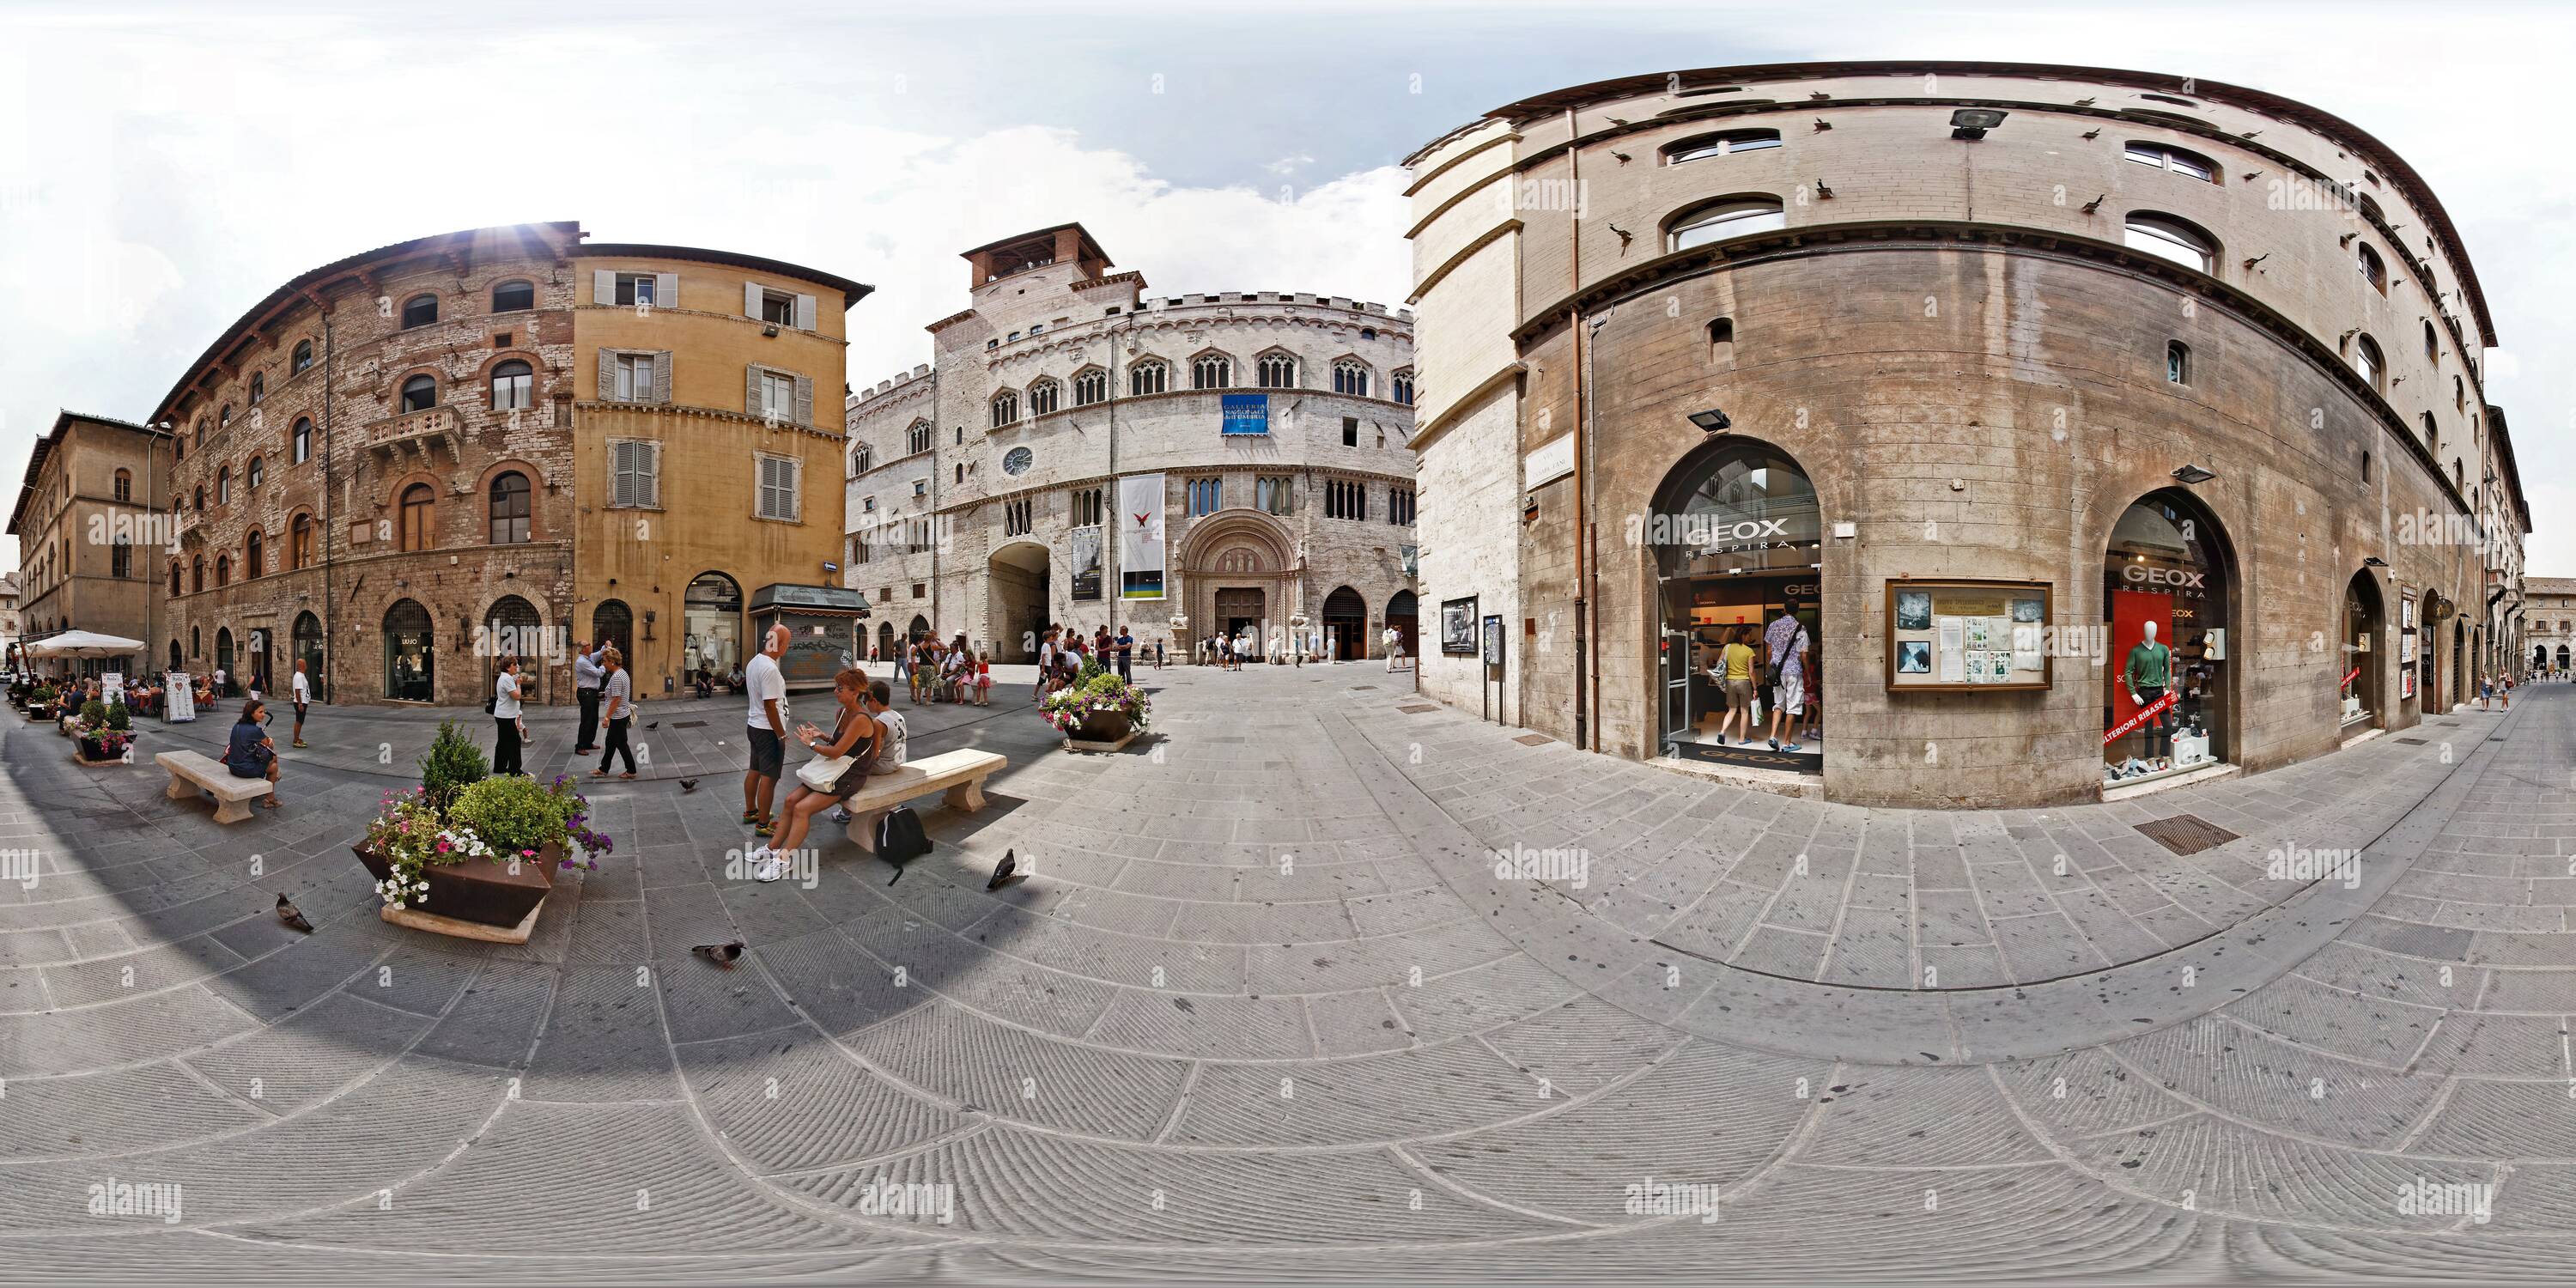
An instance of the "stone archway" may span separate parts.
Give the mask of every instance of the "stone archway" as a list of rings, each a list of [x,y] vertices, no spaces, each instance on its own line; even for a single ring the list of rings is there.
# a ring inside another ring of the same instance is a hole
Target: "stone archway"
[[[1049,622],[1052,603],[1052,553],[1047,547],[1033,540],[1015,539],[995,550],[988,561],[986,624],[995,659],[1019,663],[1036,661],[1038,639]]]
[[[1241,617],[1246,604],[1259,603],[1252,629],[1258,647],[1266,649],[1274,633],[1284,639],[1294,615],[1308,610],[1302,595],[1303,550],[1285,524],[1270,514],[1247,508],[1224,509],[1195,520],[1183,535],[1175,564],[1181,581],[1174,595],[1191,622],[1186,633],[1176,641],[1190,647],[1229,625],[1220,615],[1220,592],[1228,610]],[[1257,592],[1257,601],[1244,592]]]

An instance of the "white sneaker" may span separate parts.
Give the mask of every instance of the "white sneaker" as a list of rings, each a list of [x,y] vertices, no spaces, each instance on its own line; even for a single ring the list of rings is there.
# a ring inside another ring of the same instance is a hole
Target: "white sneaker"
[[[758,859],[752,873],[754,880],[765,883],[774,882],[785,876],[785,865],[781,857],[764,846],[745,857]]]

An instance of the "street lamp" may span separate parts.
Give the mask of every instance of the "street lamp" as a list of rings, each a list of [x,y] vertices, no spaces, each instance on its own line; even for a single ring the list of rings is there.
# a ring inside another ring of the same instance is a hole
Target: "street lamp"
[[[2217,477],[2217,473],[2195,464],[2187,463],[2174,469],[2171,473],[2171,477],[2186,485],[2194,485],[2208,481]]]

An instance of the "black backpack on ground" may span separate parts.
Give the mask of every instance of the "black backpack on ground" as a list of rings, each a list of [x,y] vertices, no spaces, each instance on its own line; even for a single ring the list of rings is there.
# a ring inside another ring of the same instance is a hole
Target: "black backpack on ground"
[[[897,807],[884,814],[877,823],[876,847],[878,856],[895,866],[896,872],[888,881],[889,886],[898,880],[906,863],[931,851],[932,846],[916,812],[908,807]]]

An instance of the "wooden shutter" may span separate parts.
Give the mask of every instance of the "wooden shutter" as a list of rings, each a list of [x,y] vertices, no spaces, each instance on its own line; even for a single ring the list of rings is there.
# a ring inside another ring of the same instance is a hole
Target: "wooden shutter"
[[[594,270],[594,304],[605,306],[613,306],[616,302],[616,272],[610,269]]]
[[[660,404],[669,404],[673,400],[671,378],[672,353],[668,351],[658,351],[653,356],[653,387],[651,391],[651,401]]]
[[[653,305],[657,308],[676,308],[678,304],[678,282],[676,273],[656,273],[656,298]]]
[[[813,426],[813,382],[809,377],[797,376],[795,380],[795,418],[798,425],[808,427]]]
[[[620,441],[611,443],[612,491],[612,506],[629,507],[636,504],[636,482],[635,467],[637,443],[629,441]]]
[[[659,507],[659,455],[660,443],[656,441],[639,441],[636,445],[640,463],[639,480],[637,489],[639,505]]]
[[[595,398],[600,401],[612,401],[617,399],[617,387],[616,383],[618,354],[614,350],[603,348],[597,352],[598,372],[598,384]]]
[[[756,281],[745,281],[744,286],[744,315],[757,320],[762,317],[763,287]]]
[[[809,294],[801,294],[796,297],[795,316],[796,326],[800,329],[811,331],[816,329],[816,297]]]
[[[761,417],[764,411],[764,404],[762,400],[762,368],[754,363],[746,368],[746,389],[744,407],[747,415]]]
[[[802,499],[801,494],[801,459],[790,459],[783,462],[787,496],[787,519],[801,522]]]

